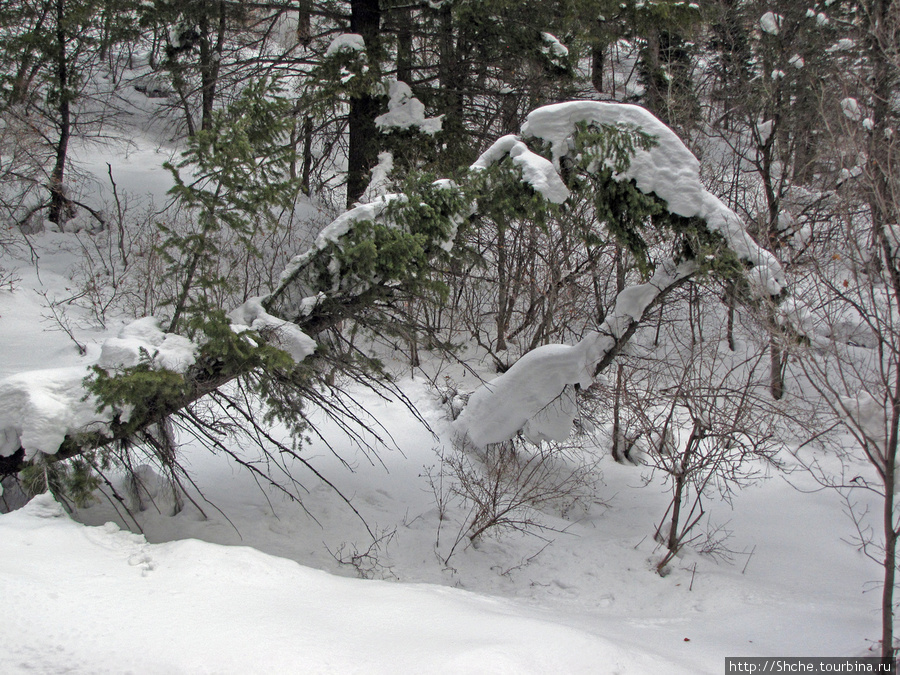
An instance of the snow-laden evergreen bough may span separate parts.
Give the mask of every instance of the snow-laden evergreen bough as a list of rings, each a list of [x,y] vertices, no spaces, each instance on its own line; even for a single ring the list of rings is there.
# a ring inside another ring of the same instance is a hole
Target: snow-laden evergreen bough
[[[516,218],[517,201],[532,209],[564,209],[571,199],[591,199],[596,230],[612,236],[635,256],[646,282],[621,291],[604,321],[574,345],[545,345],[526,354],[505,373],[475,390],[455,423],[460,434],[477,446],[504,441],[521,432],[535,441],[567,437],[576,413],[575,390],[589,385],[631,337],[651,307],[686,280],[701,272],[743,278],[757,297],[779,295],[785,282],[777,260],[753,241],[738,217],[700,183],[698,161],[670,129],[641,107],[586,101],[551,105],[530,113],[520,135],[502,137],[476,162],[459,185],[448,181],[420,182],[401,195],[389,195],[349,210],[323,230],[311,248],[291,261],[274,293],[242,305],[190,341],[161,331],[153,320],[143,318],[103,345],[100,361],[91,369],[24,373],[0,381],[0,474],[16,473],[39,454],[65,459],[110,443],[136,438],[167,417],[235,379],[254,371],[273,371],[282,382],[315,376],[310,364],[317,358],[315,337],[324,330],[434,285],[435,264],[451,260],[458,238],[479,211],[502,204]],[[651,259],[648,232],[671,242],[669,257]],[[152,383],[151,403],[128,396],[130,383]],[[508,199],[506,188],[530,193],[531,200]]]

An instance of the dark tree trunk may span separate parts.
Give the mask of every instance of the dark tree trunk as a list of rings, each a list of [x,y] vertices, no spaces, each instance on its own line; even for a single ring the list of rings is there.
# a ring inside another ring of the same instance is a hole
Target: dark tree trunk
[[[68,38],[65,29],[65,0],[56,0],[56,84],[59,88],[58,112],[59,116],[59,136],[56,143],[55,162],[50,178],[50,205],[48,218],[52,223],[63,224],[68,217],[69,204],[66,198],[64,184],[68,145],[71,133],[71,93],[69,89],[69,67],[66,53]]]
[[[215,28],[211,24],[211,16],[205,12],[201,14],[199,21],[200,42],[201,106],[202,110],[201,129],[208,129],[211,125],[217,88],[220,65],[226,30],[226,4],[223,0],[216,3]]]
[[[348,121],[349,133],[347,191],[347,206],[351,207],[359,200],[368,184],[371,170],[376,165],[379,146],[378,141],[378,130],[374,121],[380,112],[381,100],[367,92],[350,98],[350,108]],[[378,0],[351,0],[351,32],[362,35],[371,68],[377,63],[380,50],[380,30],[381,12]]]
[[[597,92],[603,92],[603,72],[605,61],[605,46],[601,46],[597,45],[592,48],[591,53],[591,81],[592,85]]]

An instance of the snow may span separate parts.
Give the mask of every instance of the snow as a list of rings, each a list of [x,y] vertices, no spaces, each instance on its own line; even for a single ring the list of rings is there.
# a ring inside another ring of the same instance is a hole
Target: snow
[[[378,162],[372,170],[370,181],[360,201],[363,203],[367,203],[385,195],[390,184],[390,174],[393,169],[393,154],[387,151],[383,151],[378,154]]]
[[[453,500],[439,507],[428,475],[454,450],[452,426],[424,382],[399,376],[399,386],[432,427],[427,430],[399,401],[351,387],[361,411],[378,420],[394,443],[375,456],[356,447],[339,426],[313,411],[309,414],[324,437],[304,443],[303,450],[336,483],[377,531],[393,532],[391,543],[376,551],[368,575],[392,581],[349,579],[357,570],[332,556],[344,547],[366,551],[371,541],[356,517],[334,493],[293,466],[293,477],[308,481],[302,507],[238,469],[228,460],[181,438],[180,456],[196,481],[191,495],[206,508],[198,490],[220,509],[137,509],[133,521],[117,511],[115,498],[78,511],[73,521],[49,496],[38,496],[24,508],[0,517],[0,601],[10,636],[0,644],[3,673],[175,673],[184,672],[423,673],[721,673],[726,655],[867,656],[880,629],[875,585],[882,570],[848,543],[856,534],[839,498],[799,471],[788,482],[775,477],[733,495],[728,505],[711,498],[705,506],[726,526],[734,565],[686,549],[666,579],[652,571],[658,554],[652,531],[668,504],[667,486],[646,467],[625,467],[604,458],[596,463],[597,484],[585,510],[545,509],[535,515],[547,528],[536,537],[517,532],[493,533],[444,561],[450,539],[469,516],[471,505]],[[152,317],[105,332],[75,324],[73,334],[89,348],[83,357],[61,330],[48,330],[38,289],[60,297],[71,295],[71,278],[55,268],[45,248],[66,236],[47,232],[32,239],[41,256],[39,277],[28,259],[1,252],[3,266],[23,279],[13,292],[0,289],[0,372],[14,393],[0,399],[0,452],[54,446],[62,429],[91,422],[94,409],[76,385],[97,359],[125,365],[145,350],[180,369],[192,356],[192,346],[162,333]],[[536,440],[564,437],[571,430],[576,383],[590,381],[590,363],[663,288],[691,270],[663,267],[651,283],[622,295],[604,328],[572,347],[553,345],[534,356],[534,368],[515,375],[527,386],[537,371],[553,382],[541,407],[524,422],[523,433]],[[389,196],[337,220],[316,242],[319,247],[339,240],[355,220],[380,217]],[[131,179],[137,189],[151,172],[164,177],[151,151],[132,154]],[[231,315],[243,325],[278,330],[255,299]],[[664,170],[679,172],[695,162],[673,147],[656,157]],[[166,480],[148,466],[136,468],[159,505]],[[521,170],[533,171],[537,185],[546,165],[523,154]],[[310,347],[301,333],[287,337],[300,351]],[[646,186],[654,181],[647,168],[634,174]],[[691,199],[705,204],[708,199],[694,185]],[[235,448],[250,461],[258,461],[248,448]],[[546,173],[546,192],[560,198]],[[110,475],[118,490],[124,491],[122,476]],[[516,393],[512,380],[495,384]],[[122,531],[127,522],[146,535]],[[729,218],[707,204],[711,217]],[[878,509],[863,493],[862,507]]]
[[[686,217],[697,217],[705,220],[710,229],[720,233],[734,252],[754,266],[748,273],[751,283],[759,293],[777,295],[785,285],[784,275],[776,259],[752,240],[740,218],[718,198],[705,189],[700,179],[698,160],[671,130],[646,110],[637,106],[589,101],[579,101],[545,106],[529,114],[522,129],[522,136],[540,138],[550,143],[555,164],[569,152],[569,140],[579,122],[613,125],[626,125],[640,129],[656,138],[657,145],[647,151],[637,150],[628,169],[616,178],[620,180],[633,179],[639,190],[647,194],[655,194],[666,202],[671,213]]]
[[[765,33],[773,35],[778,35],[783,22],[783,16],[770,11],[763,14],[759,21],[760,27]]]
[[[344,33],[336,36],[329,45],[326,51],[326,57],[332,56],[344,52],[356,52],[365,50],[365,44],[362,36],[354,33]]]
[[[482,448],[489,444],[501,442],[512,437],[528,423],[531,437],[545,436],[563,441],[571,431],[571,422],[560,429],[560,415],[550,415],[548,409],[571,385],[578,384],[586,388],[591,382],[591,365],[588,361],[587,343],[582,342],[574,346],[555,344],[541,346],[528,352],[515,362],[511,368],[502,375],[481,386],[471,394],[466,406],[456,422],[458,432],[476,446]],[[541,421],[546,421],[552,430],[544,431]],[[539,417],[541,413],[548,415],[547,419]],[[560,413],[569,412],[560,408]]]
[[[853,39],[847,38],[842,38],[833,45],[826,50],[829,53],[833,53],[841,51],[848,51],[854,48],[856,43]]]
[[[232,330],[239,334],[247,330],[255,331],[265,335],[271,344],[287,352],[295,362],[299,363],[315,352],[317,345],[314,339],[307,335],[294,324],[288,322],[268,314],[263,308],[262,303],[263,298],[256,297],[248,300],[228,315],[232,323]]]
[[[869,391],[862,391],[851,397],[840,397],[840,409],[849,420],[851,425],[859,431],[874,448],[877,453],[882,457],[887,446],[888,424],[886,413],[887,400],[877,400]]]
[[[55,454],[69,430],[76,429],[86,430],[109,421],[105,417],[97,414],[95,400],[82,400],[85,394],[82,383],[88,372],[85,368],[76,366],[31,371],[9,376],[0,381],[0,436],[4,439],[0,447],[0,456],[10,456],[22,446],[28,459],[40,452]]]
[[[0,599],[15,638],[0,643],[3,673],[175,673],[179,672],[438,673],[721,673],[726,655],[865,656],[878,629],[877,598],[867,591],[881,570],[847,543],[855,534],[838,498],[797,472],[789,484],[777,477],[735,494],[730,506],[711,500],[707,505],[733,533],[727,547],[736,552],[733,565],[687,550],[664,580],[654,572],[653,528],[669,502],[665,486],[644,468],[623,466],[604,458],[595,469],[601,477],[590,509],[563,516],[551,509],[536,515],[549,527],[539,538],[512,532],[463,547],[444,565],[439,558],[468,514],[467,504],[453,502],[439,511],[427,475],[452,449],[453,429],[425,382],[400,378],[402,389],[432,427],[426,430],[401,403],[361,389],[352,391],[362,409],[380,421],[396,446],[379,448],[378,460],[355,447],[338,427],[313,410],[310,417],[324,437],[305,447],[305,453],[347,495],[377,531],[395,531],[392,542],[375,553],[370,580],[354,579],[355,568],[338,563],[329,551],[366,551],[371,541],[354,514],[329,490],[295,467],[294,476],[309,488],[303,502],[317,520],[222,457],[186,441],[179,450],[204,496],[223,511],[208,509],[205,517],[189,504],[174,516],[162,501],[158,474],[140,469],[160,508],[134,512],[145,536],[121,530],[127,521],[106,501],[78,511],[75,522],[45,495],[0,519]],[[14,293],[0,292],[0,336],[24,335],[28,340],[3,342],[0,371],[11,375],[42,363],[78,365],[98,356],[79,357],[65,336],[42,330],[24,281]],[[553,417],[566,421],[572,388],[567,388],[542,426],[554,434]],[[621,307],[622,315],[634,315],[650,293],[647,288]],[[42,282],[61,289],[67,280],[43,270]],[[4,265],[26,278],[29,267],[4,259]],[[47,232],[34,240],[39,247],[63,236]],[[573,360],[560,348],[557,355],[565,366]],[[331,452],[335,451],[354,468],[350,471]],[[148,324],[137,334],[155,334]]]
[[[790,58],[788,62],[790,65],[797,69],[802,69],[805,65],[805,60],[798,54]]]
[[[852,121],[859,121],[862,117],[861,109],[857,100],[851,97],[848,97],[841,100],[840,104],[843,114]]]
[[[771,136],[774,124],[773,120],[768,120],[758,125],[757,130],[759,134],[760,140],[761,143],[765,144]]]
[[[529,351],[519,359],[504,373],[480,386],[471,393],[467,404],[455,422],[455,433],[480,449],[512,438],[522,429],[529,438],[563,440],[572,432],[575,414],[568,400],[575,385],[584,388],[591,385],[596,365],[612,348],[616,340],[625,334],[631,322],[640,320],[648,306],[666,289],[695,270],[693,261],[676,266],[672,263],[659,265],[649,282],[624,289],[617,297],[614,305],[601,326],[589,332],[576,345],[548,344]]]
[[[164,333],[154,318],[147,317],[134,321],[122,328],[116,336],[106,338],[100,346],[96,361],[68,367],[25,371],[0,379],[0,439],[0,456],[10,456],[21,445],[29,459],[38,453],[55,454],[67,435],[72,432],[102,431],[111,420],[112,411],[97,412],[98,401],[86,392],[82,382],[91,374],[91,365],[95,364],[105,369],[134,366],[146,360],[154,368],[183,372],[194,363],[195,345],[182,336]]]
[[[877,576],[877,567],[841,540],[853,535],[834,493],[810,490],[812,481],[795,474],[791,479],[804,493],[775,478],[738,493],[721,514],[734,534],[728,547],[742,553],[732,565],[689,553],[664,580],[652,572],[653,526],[667,504],[662,484],[643,485],[644,469],[602,462],[601,505],[570,520],[549,516],[548,524],[567,533],[544,533],[553,542],[523,567],[547,542],[511,534],[468,547],[443,566],[434,557],[435,526],[450,528],[463,511],[451,507],[440,518],[421,468],[437,461],[434,437],[397,404],[360,391],[364,405],[385,424],[402,451],[383,451],[384,469],[347,454],[359,466],[354,474],[340,469],[336,459],[326,469],[371,521],[396,530],[395,540],[378,557],[390,581],[354,579],[327,553],[353,541],[367,548],[357,520],[327,491],[313,485],[307,503],[322,525],[311,520],[298,506],[259,490],[250,477],[198,447],[182,448],[205,494],[225,512],[240,534],[217,512],[204,519],[191,509],[167,517],[151,509],[137,514],[147,535],[132,534],[109,522],[118,518],[107,503],[79,512],[83,525],[70,519],[49,496],[38,497],[23,509],[0,517],[0,591],[5,615],[15,622],[16,638],[0,644],[4,673],[202,672],[479,673],[720,673],[726,656],[804,655],[863,656],[878,628],[877,601],[864,584]],[[403,385],[446,443],[445,430],[422,385]],[[330,444],[349,452],[337,430],[322,426]],[[328,454],[321,444],[311,454]]]
[[[412,129],[417,129],[426,134],[433,135],[441,130],[443,116],[429,118],[425,117],[425,107],[423,103],[413,96],[408,84],[394,80],[388,83],[388,91],[389,97],[388,112],[375,118],[375,126],[387,133],[395,129],[403,130]]]
[[[147,359],[154,368],[170,370],[177,372],[185,372],[195,361],[197,346],[183,336],[165,333],[160,329],[158,320],[153,317],[146,317],[136,320],[122,328],[117,337],[108,338],[103,342],[97,365],[105,369],[136,366]]]
[[[0,516],[0,588],[4,589],[4,613],[15,621],[16,639],[3,641],[0,651],[5,673],[61,672],[376,673],[548,673],[594,673],[598,662],[631,674],[665,668],[670,672],[689,672],[650,656],[637,655],[593,633],[547,620],[538,612],[505,600],[435,586],[343,579],[244,547],[227,547],[191,540],[151,545],[141,536],[121,531],[113,524],[91,528],[72,522],[51,496],[42,495],[17,512]]]
[[[552,162],[534,153],[520,140],[514,135],[508,135],[500,138],[476,160],[471,169],[477,171],[485,170],[491,165],[508,156],[512,159],[513,164],[521,170],[523,180],[546,199],[553,203],[561,204],[570,196],[570,192],[562,180]]]
[[[543,32],[541,36],[543,44],[541,48],[543,52],[556,58],[564,58],[568,56],[569,52],[568,48],[559,41],[557,37],[549,33]]]
[[[572,150],[570,141],[579,122],[641,129],[655,138],[657,145],[646,151],[638,149],[626,171],[614,177],[618,180],[633,179],[639,191],[654,194],[665,200],[670,211],[685,217],[698,217],[722,235],[733,252],[754,266],[747,274],[758,295],[776,295],[785,287],[784,274],[776,259],[752,240],[738,215],[704,188],[699,175],[699,162],[670,129],[643,108],[629,105],[582,101],[545,106],[529,114],[522,130],[523,137],[537,137],[550,144],[553,163],[532,152],[517,136],[507,135],[495,142],[472,167],[480,171],[507,155],[522,169],[523,179],[549,200],[561,204],[569,195],[555,167]],[[595,369],[632,322],[639,321],[647,307],[666,289],[697,269],[690,261],[678,267],[672,262],[660,264],[648,282],[624,290],[617,298],[615,306],[598,329],[590,332],[576,345],[546,345],[525,354],[508,371],[475,389],[456,423],[457,433],[478,448],[510,439],[521,430],[531,438],[565,439],[575,420],[570,405],[559,404],[569,396],[569,386],[589,386]]]

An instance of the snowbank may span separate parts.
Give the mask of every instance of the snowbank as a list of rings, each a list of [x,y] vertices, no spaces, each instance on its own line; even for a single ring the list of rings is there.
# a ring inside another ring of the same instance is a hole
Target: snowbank
[[[16,636],[0,643],[0,659],[5,673],[66,672],[367,673],[514,673],[679,672],[678,668],[652,656],[631,652],[591,633],[544,619],[535,610],[504,600],[437,586],[354,580],[336,577],[244,547],[227,547],[190,540],[154,545],[109,523],[101,527],[85,527],[70,520],[52,497],[43,494],[15,513],[0,516],[0,597]]]

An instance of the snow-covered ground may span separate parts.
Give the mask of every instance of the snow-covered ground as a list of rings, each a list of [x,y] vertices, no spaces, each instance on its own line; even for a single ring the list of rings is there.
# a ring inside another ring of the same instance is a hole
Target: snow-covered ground
[[[143,535],[124,530],[135,525],[106,500],[67,516],[49,496],[38,497],[25,508],[0,517],[0,601],[8,638],[0,642],[0,670],[4,673],[235,673],[264,672],[329,673],[721,673],[727,656],[863,656],[877,654],[881,569],[849,543],[857,534],[838,495],[818,487],[804,472],[771,476],[737,494],[731,503],[706,503],[732,562],[690,550],[663,579],[654,570],[659,551],[652,535],[669,502],[664,485],[643,467],[623,466],[599,456],[596,484],[583,485],[579,505],[558,504],[532,516],[546,529],[492,534],[447,556],[467,516],[466,505],[450,499],[441,507],[435,495],[449,495],[451,475],[441,482],[441,458],[452,457],[452,428],[424,381],[406,378],[398,384],[431,427],[430,431],[403,405],[360,389],[354,393],[365,411],[383,425],[391,446],[364,451],[324,417],[317,420],[321,435],[305,445],[302,453],[350,499],[377,540],[337,493],[297,465],[296,476],[307,489],[302,506],[257,483],[227,458],[188,443],[181,450],[197,487],[192,495],[206,515],[191,503],[173,517],[151,507],[136,513]],[[101,332],[82,307],[66,304],[68,328],[89,350],[83,357],[50,312],[49,300],[62,300],[77,293],[70,275],[80,247],[72,234],[44,233],[32,237],[37,265],[27,247],[3,255],[0,266],[18,277],[13,290],[0,289],[0,378],[35,369],[85,364],[97,359],[100,341],[121,327],[114,319]],[[144,161],[158,192],[164,188],[158,153],[137,147],[119,177],[122,190],[138,188]],[[107,156],[93,153],[89,165],[102,176]]]
[[[358,391],[363,408],[384,424],[396,447],[380,449],[375,460],[321,419],[323,435],[354,470],[346,469],[319,440],[304,452],[352,501],[381,542],[375,549],[365,527],[333,491],[298,469],[298,476],[309,489],[303,503],[315,520],[298,505],[260,487],[226,459],[190,445],[183,451],[204,498],[205,519],[191,504],[176,516],[160,515],[152,507],[138,514],[145,536],[128,532],[109,503],[99,503],[70,518],[46,495],[20,511],[0,516],[0,590],[4,616],[14,638],[0,644],[3,672],[447,672],[572,673],[721,672],[726,655],[867,655],[878,632],[878,567],[844,541],[855,534],[837,495],[830,491],[801,492],[776,475],[738,494],[732,506],[713,504],[714,520],[733,534],[725,546],[737,553],[731,565],[694,552],[684,556],[665,579],[655,574],[653,529],[668,499],[659,483],[642,484],[646,470],[600,460],[601,477],[590,510],[576,509],[565,519],[553,512],[541,516],[549,528],[538,537],[512,532],[457,551],[446,564],[442,561],[466,513],[451,503],[442,522],[428,475],[437,476],[441,451],[449,452],[449,424],[425,384],[408,379],[401,384],[438,436],[433,435],[401,404]],[[39,281],[22,259],[16,292],[0,291],[1,372],[6,374],[40,365],[70,365],[81,360],[69,338],[40,320],[42,297],[32,289]],[[40,280],[55,293],[65,288],[65,276],[46,268]],[[809,490],[815,486],[803,473],[794,473],[790,483]],[[37,236],[35,244],[57,245],[62,235]],[[361,571],[374,580],[348,579],[357,576],[353,555]]]

